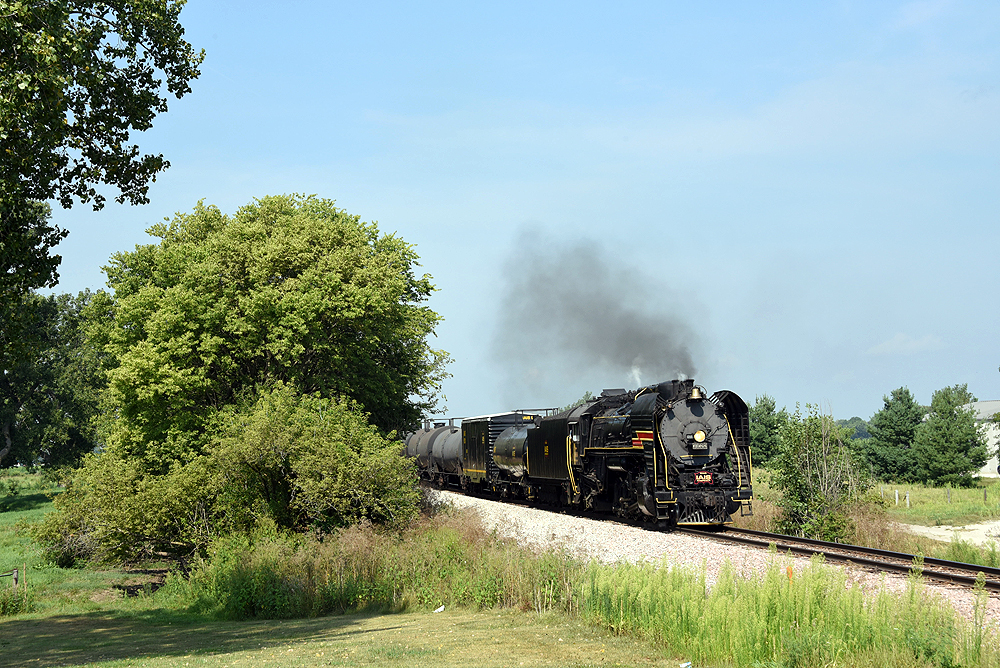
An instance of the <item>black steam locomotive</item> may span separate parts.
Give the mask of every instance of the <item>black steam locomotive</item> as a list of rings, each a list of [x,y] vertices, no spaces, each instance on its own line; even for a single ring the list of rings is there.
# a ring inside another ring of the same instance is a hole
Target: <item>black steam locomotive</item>
[[[719,391],[709,397],[693,380],[675,380],[632,390],[605,390],[600,397],[564,412],[520,411],[462,419],[460,424],[429,424],[406,438],[406,455],[416,458],[421,478],[438,486],[509,498],[522,498],[548,504],[609,511],[621,517],[651,521],[664,528],[677,525],[724,524],[736,513],[752,514],[751,458],[747,404],[732,391]]]

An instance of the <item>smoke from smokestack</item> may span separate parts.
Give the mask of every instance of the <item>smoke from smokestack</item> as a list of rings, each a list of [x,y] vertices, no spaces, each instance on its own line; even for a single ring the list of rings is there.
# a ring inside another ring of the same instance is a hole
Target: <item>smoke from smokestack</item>
[[[523,395],[526,389],[572,381],[575,388],[599,374],[606,387],[623,383],[634,387],[679,377],[691,377],[696,372],[688,344],[694,337],[673,300],[665,277],[656,278],[639,266],[607,257],[598,243],[587,240],[555,241],[536,233],[522,233],[504,267],[503,301],[494,342],[494,354],[508,372],[511,394]]]

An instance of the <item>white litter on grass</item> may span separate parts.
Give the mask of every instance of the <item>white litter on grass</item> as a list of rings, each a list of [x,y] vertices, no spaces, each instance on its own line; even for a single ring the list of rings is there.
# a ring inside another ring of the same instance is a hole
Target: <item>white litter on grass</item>
[[[435,613],[439,613],[444,611],[445,610],[445,606],[443,605],[433,611]]]

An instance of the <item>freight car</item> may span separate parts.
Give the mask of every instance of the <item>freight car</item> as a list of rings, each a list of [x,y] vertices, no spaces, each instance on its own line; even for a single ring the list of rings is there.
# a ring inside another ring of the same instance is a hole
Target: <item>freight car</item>
[[[689,379],[670,381],[633,390],[605,390],[600,397],[566,411],[526,410],[461,419],[461,424],[428,424],[406,438],[406,455],[415,458],[421,479],[440,487],[582,509],[604,510],[625,518],[655,522],[662,527],[729,523],[734,513],[752,514],[752,490],[748,411],[746,403],[732,391],[721,391],[710,395]]]

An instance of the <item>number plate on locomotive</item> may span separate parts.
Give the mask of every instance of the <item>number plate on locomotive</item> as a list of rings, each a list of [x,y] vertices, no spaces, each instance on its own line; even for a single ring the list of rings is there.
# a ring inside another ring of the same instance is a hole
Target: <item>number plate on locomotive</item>
[[[712,484],[712,473],[709,471],[700,471],[695,473],[695,484]]]

